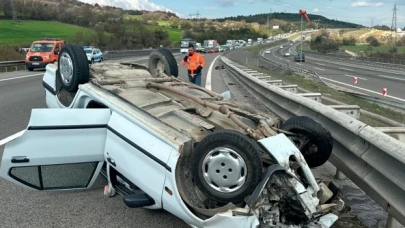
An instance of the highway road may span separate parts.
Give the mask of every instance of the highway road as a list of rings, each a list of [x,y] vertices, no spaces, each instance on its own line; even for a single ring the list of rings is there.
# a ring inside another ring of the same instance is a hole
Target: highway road
[[[405,103],[405,94],[404,90],[405,86],[405,73],[402,71],[354,64],[348,63],[335,62],[327,59],[320,59],[319,56],[311,56],[311,54],[306,54],[306,62],[293,62],[294,54],[289,57],[284,57],[284,52],[295,53],[299,51],[299,45],[297,46],[297,50],[294,52],[295,45],[293,46],[286,46],[282,49],[280,48],[270,54],[265,54],[265,58],[270,58],[277,61],[291,64],[311,70],[316,72],[325,82],[330,83],[353,90],[372,96],[400,103]],[[382,96],[382,91],[385,87],[387,90],[387,96]],[[353,77],[357,77],[357,83],[353,84]]]
[[[404,91],[405,85],[405,74],[403,71],[353,64],[355,63],[344,63],[326,59],[320,59],[319,56],[314,56],[310,54],[306,54],[306,62],[294,62],[294,54],[290,57],[284,57],[284,52],[297,53],[299,50],[299,45],[295,44],[294,46],[287,46],[282,49],[279,49],[271,54],[266,54],[266,56],[278,61],[290,63],[316,72],[325,82],[330,83],[366,94],[372,96],[404,104],[405,102],[405,95]],[[385,87],[387,90],[387,95],[382,97],[382,91]],[[352,82],[354,77],[357,77],[357,83]],[[298,49],[294,52],[295,46]]]
[[[131,209],[125,206],[121,196],[110,198],[103,196],[103,189],[105,181],[101,176],[91,189],[82,191],[54,192],[47,192],[31,191],[0,179],[0,197],[1,201],[0,214],[1,227],[120,227],[189,227],[179,219],[164,211],[154,211],[143,209]],[[26,128],[32,108],[46,108],[45,93],[42,83],[43,70],[37,70],[33,72],[23,71],[0,73],[0,140]],[[204,54],[207,66],[203,70],[202,84],[213,91],[222,93],[228,89],[220,75],[220,71],[215,70],[215,64],[211,64],[218,54]],[[126,62],[134,62],[147,65],[148,56],[122,60]],[[180,77],[187,80],[186,67],[179,65]],[[176,58],[179,64],[184,55],[175,54]],[[0,147],[0,156],[2,156],[4,147]]]

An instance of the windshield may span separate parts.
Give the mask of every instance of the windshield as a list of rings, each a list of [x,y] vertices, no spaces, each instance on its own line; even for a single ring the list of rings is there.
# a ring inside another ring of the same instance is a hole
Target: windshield
[[[189,41],[181,41],[181,47],[184,48],[184,47],[187,48],[189,44]]]
[[[31,52],[51,52],[54,46],[54,44],[50,43],[34,43],[31,48]]]
[[[85,49],[85,53],[87,54],[91,54],[92,53],[92,49]]]

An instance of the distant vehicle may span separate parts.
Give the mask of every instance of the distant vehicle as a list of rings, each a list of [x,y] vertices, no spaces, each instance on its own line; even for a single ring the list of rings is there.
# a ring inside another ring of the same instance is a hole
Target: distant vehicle
[[[289,57],[291,54],[288,52],[287,51],[284,55],[285,57]]]
[[[84,48],[85,53],[86,53],[87,58],[89,62],[89,63],[93,64],[95,62],[99,62],[100,64],[103,60],[103,54],[100,49],[96,48]]]
[[[281,45],[280,48],[281,50],[283,47],[283,45]]]
[[[184,38],[186,39],[182,39],[180,45],[180,52],[183,53],[187,53],[188,51],[188,47],[190,43],[194,45],[198,44],[197,43],[195,40],[188,38]]]
[[[218,40],[204,40],[204,44],[203,42],[204,47],[215,48],[219,45],[217,41]]]
[[[266,54],[270,54],[272,52],[270,50],[266,50],[265,53]]]
[[[49,63],[53,63],[58,61],[59,56],[59,52],[66,44],[65,40],[55,39],[46,37],[42,40],[34,41],[26,55],[25,60],[26,67],[28,71],[32,71],[36,68],[45,68]]]
[[[303,53],[299,53],[294,57],[294,61],[297,62],[305,62],[305,54]]]

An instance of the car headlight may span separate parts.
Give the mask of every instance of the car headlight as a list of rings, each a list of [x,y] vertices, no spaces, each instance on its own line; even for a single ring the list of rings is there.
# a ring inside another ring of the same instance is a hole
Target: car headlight
[[[48,55],[44,56],[45,59],[47,59],[51,58],[51,55]]]

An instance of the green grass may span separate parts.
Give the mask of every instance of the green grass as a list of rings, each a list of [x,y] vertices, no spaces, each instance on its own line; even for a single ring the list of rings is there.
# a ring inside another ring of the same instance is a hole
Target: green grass
[[[155,30],[156,29],[162,29],[163,31],[167,31],[169,35],[169,40],[172,42],[180,42],[180,41],[182,37],[182,31],[178,29],[174,29],[160,26],[147,25],[145,26],[149,29]]]
[[[301,35],[300,34],[296,34],[294,35],[287,38],[287,39],[291,41],[292,40],[299,38]]]
[[[364,53],[369,52],[368,49],[368,45],[359,45],[357,46],[342,46],[342,48],[346,49],[346,50],[354,52],[358,54],[362,52],[363,51]],[[376,53],[377,51],[381,53],[389,53],[390,47],[391,46],[385,45],[381,45],[383,46],[373,47],[372,48],[373,53]],[[398,46],[398,53],[405,54],[405,46]]]
[[[93,32],[93,30],[73,25],[71,25],[53,21],[22,21],[15,23],[11,20],[0,20],[0,46],[4,46],[5,44],[12,45],[30,44],[36,40],[40,40],[46,37],[58,38],[68,40],[72,39],[77,31],[89,32]]]
[[[171,23],[169,21],[159,20],[157,22],[159,26],[167,26]]]

